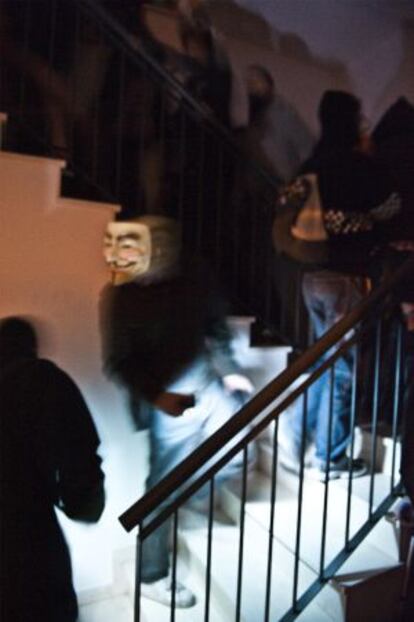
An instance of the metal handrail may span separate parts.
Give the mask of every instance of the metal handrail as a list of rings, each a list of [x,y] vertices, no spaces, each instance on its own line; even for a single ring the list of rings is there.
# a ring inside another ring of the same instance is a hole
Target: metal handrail
[[[196,471],[214,457],[219,450],[240,433],[296,380],[301,374],[305,372],[360,322],[367,317],[375,306],[403,279],[414,271],[414,257],[411,257],[400,266],[394,275],[390,276],[364,300],[353,309],[350,313],[327,332],[287,368],[256,395],[234,416],[173,470],[159,483],[125,511],[119,518],[120,522],[127,531],[131,531],[135,527],[146,517],[157,508],[159,504],[167,498],[194,475]]]
[[[276,190],[280,186],[280,181],[277,177],[270,174],[258,164],[256,160],[252,159],[234,138],[230,131],[212,114],[211,114],[195,99],[191,95],[174,76],[165,70],[145,49],[138,36],[133,35],[116,20],[111,15],[100,3],[99,0],[75,0],[81,5],[93,16],[98,18],[109,34],[123,47],[123,51],[129,54],[132,61],[137,61],[137,56],[147,64],[160,83],[166,84],[179,95],[185,103],[187,109],[196,113],[210,129],[222,139],[236,154],[241,156],[255,172]]]
[[[161,511],[143,526],[140,527],[140,536],[143,540],[149,535],[167,519],[170,517],[173,512],[185,502],[205,484],[211,480],[213,476],[219,472],[221,468],[233,458],[241,451],[262,432],[267,428],[270,423],[274,420],[294,402],[319,378],[330,368],[332,364],[340,358],[348,348],[356,343],[357,337],[353,336],[350,340],[346,340],[341,347],[336,350],[318,369],[312,372],[302,383],[266,414],[245,436],[228,450],[225,455],[218,460],[210,467],[203,471],[201,475],[184,490],[175,497],[173,502]],[[197,449],[191,456],[199,451]],[[237,412],[235,416],[239,416]]]

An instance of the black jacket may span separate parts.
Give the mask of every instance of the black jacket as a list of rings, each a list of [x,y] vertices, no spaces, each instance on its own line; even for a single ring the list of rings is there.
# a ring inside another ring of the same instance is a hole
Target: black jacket
[[[1,536],[1,619],[8,622],[25,622],[29,620],[47,622],[74,622],[77,618],[77,605],[72,583],[70,556],[53,507],[60,507],[68,517],[89,522],[98,520],[104,506],[103,475],[100,466],[101,461],[96,452],[99,441],[90,413],[79,390],[69,376],[50,361],[29,357],[15,360],[0,371],[1,429],[0,486]]]
[[[339,149],[324,147],[323,143],[319,143],[310,159],[302,167],[300,173],[317,173],[321,203],[324,213],[325,226],[329,236],[330,256],[328,268],[347,273],[367,274],[377,252],[390,240],[390,224],[394,219],[400,208],[400,200],[387,169],[382,165],[378,159],[354,149]]]
[[[131,282],[120,286],[109,286],[104,289],[101,300],[101,317],[104,363],[107,374],[120,382],[137,398],[151,402],[173,382],[180,378],[180,374],[199,356],[206,356],[218,376],[236,372],[238,368],[231,355],[229,331],[225,322],[225,307],[208,272],[194,264],[190,270],[183,270],[170,278],[152,283]]]

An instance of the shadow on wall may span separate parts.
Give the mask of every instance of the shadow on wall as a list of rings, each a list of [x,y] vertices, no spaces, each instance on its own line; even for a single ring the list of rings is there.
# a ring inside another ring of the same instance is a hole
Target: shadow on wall
[[[247,67],[252,63],[264,65],[272,74],[278,94],[281,100],[291,107],[295,114],[307,127],[312,134],[316,134],[318,130],[316,115],[317,106],[322,92],[327,89],[335,89],[352,90],[351,81],[344,64],[334,59],[323,59],[314,55],[301,37],[292,32],[282,32],[274,27],[261,16],[239,5],[232,0],[225,0],[221,2],[207,2],[204,6],[230,59],[234,78],[236,82],[242,81]],[[242,89],[237,88],[238,100],[235,104],[239,118],[246,113],[247,106],[243,99]]]
[[[400,85],[404,84],[404,95],[414,106],[414,20],[410,19],[402,21],[402,45],[403,51],[401,61],[392,78],[385,87],[373,111],[372,117],[375,121],[380,117],[384,110],[387,110],[402,94]]]

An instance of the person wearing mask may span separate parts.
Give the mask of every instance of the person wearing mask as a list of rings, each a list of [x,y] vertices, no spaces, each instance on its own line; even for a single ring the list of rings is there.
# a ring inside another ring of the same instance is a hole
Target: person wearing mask
[[[105,236],[104,256],[112,275],[112,283],[103,290],[100,309],[102,331],[104,368],[109,377],[127,389],[131,400],[131,411],[138,429],[149,429],[150,451],[149,473],[146,484],[148,491],[238,411],[252,390],[251,382],[242,374],[232,356],[229,330],[225,321],[225,310],[222,299],[217,295],[210,273],[195,261],[186,261],[181,253],[178,224],[166,216],[145,215],[132,220],[109,222]],[[169,574],[169,522],[165,521],[142,545],[141,595],[169,606],[171,602],[171,578]],[[195,605],[195,596],[185,585],[176,582],[175,607],[184,608]],[[242,459],[236,455],[220,473],[218,479],[239,474]]]

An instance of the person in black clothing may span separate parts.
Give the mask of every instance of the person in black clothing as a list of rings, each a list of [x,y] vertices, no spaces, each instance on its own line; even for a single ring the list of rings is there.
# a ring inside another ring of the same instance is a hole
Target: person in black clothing
[[[361,103],[353,95],[340,91],[327,91],[322,97],[319,108],[321,136],[310,158],[301,169],[302,176],[295,181],[296,190],[315,178],[318,187],[327,239],[322,243],[325,257],[306,266],[302,284],[304,300],[316,338],[320,337],[351,310],[367,292],[371,265],[378,260],[377,250],[387,242],[387,223],[400,211],[400,199],[386,170],[374,156],[364,151],[360,145],[365,144],[362,124]],[[350,465],[346,453],[350,437],[350,414],[353,360],[351,352],[347,351],[336,363],[333,392],[333,417],[330,439],[328,432],[330,390],[327,373],[320,377],[309,390],[307,425],[307,440],[315,440],[315,455],[312,462],[312,473],[324,480],[328,461],[331,478],[347,476]],[[287,466],[297,471],[301,439],[303,410],[300,404],[290,421],[292,438],[292,460]],[[361,475],[367,470],[360,461],[352,461],[353,475]],[[292,230],[299,237],[298,229],[307,223],[298,219]]]
[[[0,386],[1,408],[0,498],[1,518],[0,538],[2,591],[0,608],[1,618],[5,622],[75,622],[79,613],[73,585],[69,551],[53,507],[58,507],[71,519],[87,522],[97,522],[104,508],[103,474],[97,452],[99,441],[90,413],[78,388],[68,375],[49,360],[38,358],[36,334],[31,323],[23,318],[4,318],[0,324]]]
[[[113,283],[102,292],[101,311],[104,366],[108,375],[127,389],[131,398],[132,408],[138,428],[148,427],[150,438],[150,469],[147,481],[147,490],[154,486],[232,416],[243,404],[252,387],[248,379],[241,375],[231,353],[229,331],[225,322],[225,309],[212,284],[211,275],[194,261],[186,263],[180,256],[177,226],[170,218],[146,215],[131,221],[109,223],[105,238],[105,257],[113,276]],[[171,601],[171,584],[168,578],[169,568],[168,547],[169,525],[166,521],[144,542],[142,551],[141,594],[169,606]],[[195,601],[194,595],[178,582],[175,600],[176,607],[191,607]],[[239,473],[240,457],[236,456],[218,475],[218,479]]]

